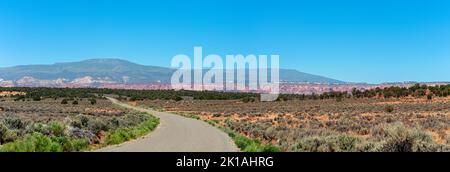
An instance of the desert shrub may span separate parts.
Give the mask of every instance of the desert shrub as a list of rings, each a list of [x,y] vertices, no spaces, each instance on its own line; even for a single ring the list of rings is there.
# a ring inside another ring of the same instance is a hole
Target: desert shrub
[[[121,123],[118,118],[114,117],[110,119],[109,122],[112,126],[114,128],[118,128],[119,127]]]
[[[446,149],[445,145],[440,145],[433,142],[430,142],[419,140],[420,141],[416,141],[413,147],[413,151],[418,152],[436,152],[447,151],[444,149]]]
[[[3,136],[5,135],[8,130],[8,129],[4,124],[0,123],[0,145],[4,143]]]
[[[80,118],[80,122],[81,126],[88,126],[90,120],[87,116],[81,115]]]
[[[359,144],[361,141],[359,138],[352,136],[344,134],[343,134],[338,135],[316,136],[312,136],[304,138],[299,141],[294,148],[294,151],[309,152],[354,152],[358,151],[357,148],[360,147]]]
[[[365,141],[367,140],[363,141],[361,142],[363,143],[358,144],[356,147],[356,151],[359,152],[376,152],[380,150],[381,144],[377,142],[369,141]]]
[[[74,105],[78,105],[79,104],[77,100],[75,100],[71,103]]]
[[[308,137],[300,140],[300,142],[296,144],[295,148],[294,146],[294,151],[307,152],[335,152],[337,149],[336,145],[332,142],[328,142],[325,137],[313,136],[312,137]]]
[[[14,130],[8,129],[9,130],[5,130],[7,131],[3,134],[1,139],[3,142],[4,143],[12,142],[18,139],[19,139],[19,134],[18,130]]]
[[[25,128],[26,124],[20,119],[16,117],[5,117],[7,118],[3,119],[2,123],[7,127],[10,129],[21,129]]]
[[[394,107],[395,106],[389,105],[384,107],[386,108],[384,110],[386,111],[384,112],[391,113],[395,110]]]
[[[119,125],[124,126],[134,126],[142,123],[142,122],[146,121],[150,119],[150,116],[148,114],[142,113],[130,113],[132,114],[127,114],[120,118],[119,120],[121,124]]]
[[[431,136],[427,133],[418,130],[405,127],[402,123],[396,123],[387,126],[384,130],[384,137],[383,141],[384,143],[380,151],[389,152],[407,152],[426,151],[437,150],[438,146],[434,142]]]
[[[108,131],[109,127],[107,121],[106,121],[99,119],[92,119],[94,120],[89,120],[87,124],[88,129],[94,133],[97,133],[101,131]]]
[[[337,138],[337,144],[340,150],[347,151],[355,151],[356,149],[357,144],[361,142],[361,140],[359,138],[352,136],[344,134],[343,135],[339,135]]]
[[[25,133],[31,134],[37,132],[37,133],[41,133],[45,135],[49,135],[50,132],[48,131],[48,127],[45,126],[41,123],[33,123],[29,125],[28,124],[25,130]]]
[[[89,117],[88,117],[84,115],[77,115],[76,117],[72,118],[71,122],[70,123],[71,126],[78,128],[83,128],[87,127],[90,120]]]
[[[90,104],[93,105],[97,104],[97,103],[96,99],[89,99]]]
[[[61,104],[68,104],[68,100],[67,99],[63,99],[61,102]]]
[[[63,136],[64,134],[65,129],[65,125],[58,122],[50,122],[47,127],[48,129],[48,130],[52,136]]]

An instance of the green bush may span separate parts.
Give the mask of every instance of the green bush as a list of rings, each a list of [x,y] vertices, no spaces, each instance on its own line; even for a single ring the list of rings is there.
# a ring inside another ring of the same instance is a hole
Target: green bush
[[[344,134],[337,136],[337,144],[340,150],[347,151],[356,151],[356,149],[357,145],[362,141],[359,138],[352,136]]]
[[[49,137],[44,135],[40,133],[33,133],[28,135],[23,139],[17,140],[13,142],[3,145],[0,149],[1,152],[64,152],[70,152],[87,150],[89,147],[89,141],[86,139],[72,139],[65,137]]]
[[[279,152],[282,150],[278,147],[270,144],[262,144],[259,140],[247,138],[247,137],[237,134],[230,134],[228,135],[233,136],[232,138],[239,149],[240,148],[242,151],[247,152]]]
[[[240,148],[242,150],[246,149],[248,146],[253,144],[255,142],[251,142],[253,141],[243,136],[239,135],[238,135],[234,137],[234,141],[238,148]]]
[[[140,137],[144,135],[153,130],[154,130],[159,123],[159,119],[154,117],[151,117],[151,118],[145,121],[137,126],[120,128],[109,132],[106,137],[105,142],[105,144],[110,145],[112,145],[122,143],[135,138]]]
[[[121,128],[110,132],[107,136],[105,140],[105,142],[107,145],[111,145],[118,144],[122,143],[131,139],[131,133],[129,129],[127,128]]]
[[[282,151],[280,147],[269,144],[265,145],[262,146],[264,147],[260,150],[263,150],[260,152],[280,152]]]
[[[50,138],[40,133],[34,133],[29,135],[27,135],[24,139],[13,141],[15,142],[8,143],[2,146],[0,150],[0,151],[5,152],[59,152],[63,151],[63,147],[57,142],[52,141]]]
[[[81,151],[89,149],[89,144],[90,144],[88,139],[74,139],[72,140],[71,141],[72,150],[74,151]]]
[[[49,131],[51,135],[59,137],[57,136],[63,136],[64,134],[65,129],[65,125],[62,124],[58,122],[50,122],[47,127],[48,127],[48,131]]]
[[[89,143],[88,139],[73,139],[66,137],[52,137],[52,141],[56,142],[57,143],[62,146],[62,151],[67,152],[76,152],[80,151],[87,150],[90,144]]]

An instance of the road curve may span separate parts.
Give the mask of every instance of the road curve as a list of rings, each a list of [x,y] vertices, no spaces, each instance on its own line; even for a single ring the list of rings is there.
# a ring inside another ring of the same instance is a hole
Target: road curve
[[[160,118],[160,123],[157,128],[148,135],[142,138],[119,145],[106,147],[96,151],[100,152],[234,152],[239,150],[227,134],[216,128],[202,121],[196,120],[165,112],[159,112],[147,109],[137,107],[122,103],[117,100],[112,98],[107,98],[115,104],[128,108],[143,112],[146,112]]]

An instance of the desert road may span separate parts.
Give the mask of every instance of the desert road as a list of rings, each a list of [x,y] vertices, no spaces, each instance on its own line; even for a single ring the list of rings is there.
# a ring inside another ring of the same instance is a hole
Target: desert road
[[[111,146],[96,150],[99,152],[234,152],[239,150],[229,136],[220,130],[202,121],[184,117],[174,114],[146,109],[129,105],[112,98],[107,98],[115,104],[128,108],[143,112],[146,112],[160,118],[160,123],[157,128],[148,135],[142,138],[124,143],[120,145]]]

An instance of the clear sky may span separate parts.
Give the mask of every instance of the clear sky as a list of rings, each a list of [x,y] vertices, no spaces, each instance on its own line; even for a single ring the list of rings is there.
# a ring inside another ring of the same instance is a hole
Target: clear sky
[[[366,82],[375,83],[397,81],[450,81],[450,0],[306,0],[302,1],[264,0],[247,1],[243,0],[190,0],[157,0],[153,1],[119,0],[0,0],[0,67],[27,64],[51,64],[55,62],[78,61],[83,59],[115,57],[146,65],[169,66],[171,58],[177,54],[192,54],[194,46],[203,46],[204,54],[213,53],[221,55],[232,54],[279,54],[281,67],[353,82]]]

